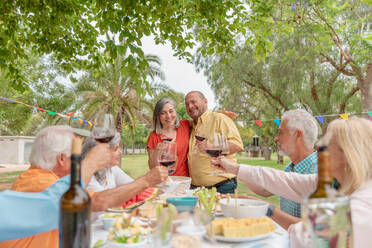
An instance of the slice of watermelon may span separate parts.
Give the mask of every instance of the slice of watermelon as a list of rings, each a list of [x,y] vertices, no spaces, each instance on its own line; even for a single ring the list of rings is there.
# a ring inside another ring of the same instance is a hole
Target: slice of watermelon
[[[149,188],[139,193],[126,202],[121,205],[122,208],[130,208],[134,203],[145,201],[152,200],[156,197],[158,193],[158,189],[156,188]]]

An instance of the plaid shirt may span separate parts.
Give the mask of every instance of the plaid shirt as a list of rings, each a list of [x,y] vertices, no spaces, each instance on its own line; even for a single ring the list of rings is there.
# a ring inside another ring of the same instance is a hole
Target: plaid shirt
[[[302,174],[313,174],[317,173],[317,152],[315,151],[307,157],[295,165],[292,162],[287,165],[284,169],[285,172],[296,172]],[[287,199],[282,197],[280,197],[280,209],[285,212],[293,216],[297,217],[301,217],[301,204],[298,203]]]

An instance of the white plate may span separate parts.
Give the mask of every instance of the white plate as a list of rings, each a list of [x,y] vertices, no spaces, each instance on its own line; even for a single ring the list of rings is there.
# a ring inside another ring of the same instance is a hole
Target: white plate
[[[132,205],[125,208],[125,209],[109,208],[106,210],[107,212],[120,213],[125,212],[129,213],[133,211],[136,208],[144,204],[146,202],[144,201],[140,202],[139,202],[132,204]]]
[[[236,238],[220,236],[221,235],[215,235],[213,236],[215,240],[219,241],[228,242],[236,243],[239,242],[246,242],[259,240],[264,239],[270,236],[275,230],[271,232],[266,234],[250,237],[236,237]]]
[[[108,242],[108,247],[119,248],[133,248],[142,247],[147,243],[146,240],[146,239],[143,240],[137,243],[131,244],[120,243],[111,241]]]

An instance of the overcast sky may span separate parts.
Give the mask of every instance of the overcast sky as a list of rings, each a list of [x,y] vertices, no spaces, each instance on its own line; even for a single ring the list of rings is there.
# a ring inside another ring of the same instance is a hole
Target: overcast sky
[[[162,63],[161,68],[165,75],[165,79],[164,83],[171,87],[173,89],[180,92],[187,93],[192,90],[198,90],[204,93],[208,101],[208,106],[211,110],[216,106],[214,94],[210,87],[207,83],[207,80],[203,73],[197,73],[195,69],[194,65],[186,62],[186,60],[180,60],[176,57],[173,56],[173,52],[169,44],[165,45],[156,45],[151,37],[146,37],[141,40],[142,42],[142,47],[146,55],[147,54],[152,54],[156,55],[160,57]]]

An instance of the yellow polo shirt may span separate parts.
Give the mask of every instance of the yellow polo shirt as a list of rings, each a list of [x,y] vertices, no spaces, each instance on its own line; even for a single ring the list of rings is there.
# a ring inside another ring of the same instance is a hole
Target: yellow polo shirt
[[[196,186],[211,186],[227,179],[235,178],[235,175],[226,173],[220,176],[210,176],[208,175],[214,171],[210,163],[210,156],[204,153],[201,153],[196,146],[195,130],[198,130],[207,135],[212,135],[215,133],[220,133],[226,136],[229,142],[236,144],[243,150],[243,144],[238,130],[233,121],[225,115],[207,110],[204,114],[199,117],[197,124],[193,123],[190,137],[188,159],[189,172],[192,179],[192,184]],[[226,156],[229,158],[235,160],[235,154]]]

